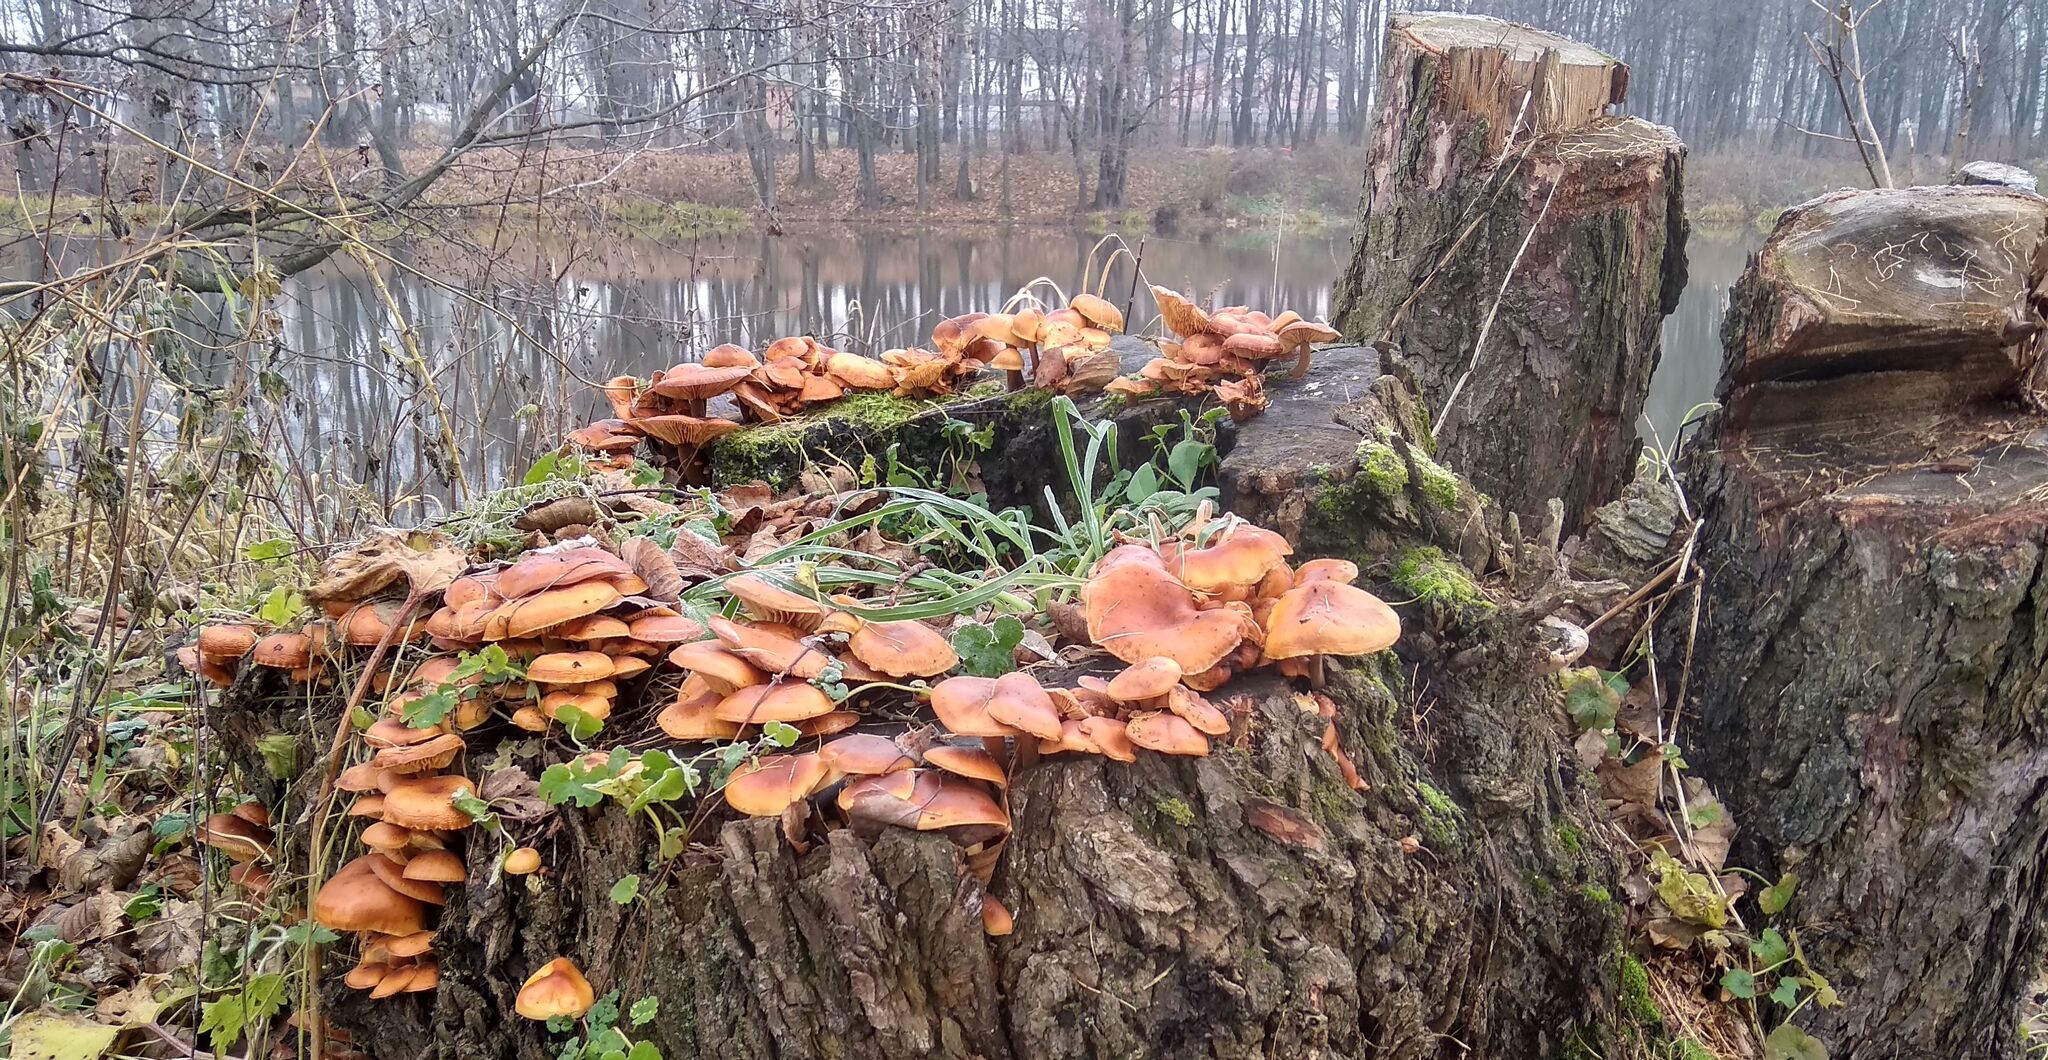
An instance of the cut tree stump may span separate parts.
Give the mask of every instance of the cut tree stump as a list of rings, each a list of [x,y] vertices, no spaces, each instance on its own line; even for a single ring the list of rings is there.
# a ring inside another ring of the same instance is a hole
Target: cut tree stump
[[[451,889],[438,923],[439,990],[376,1002],[339,984],[343,960],[332,959],[323,986],[328,1016],[379,1060],[556,1056],[564,1037],[511,1012],[521,978],[557,954],[574,958],[601,994],[658,998],[659,1016],[635,1031],[673,1058],[1274,1058],[1560,1057],[1614,1028],[1622,938],[1619,865],[1558,725],[1560,695],[1526,615],[1481,590],[1457,555],[1482,507],[1471,487],[1427,458],[1406,387],[1381,373],[1372,349],[1326,349],[1303,381],[1274,385],[1274,410],[1224,436],[1223,489],[1251,512],[1288,517],[1298,560],[1335,553],[1359,562],[1365,582],[1400,604],[1407,629],[1398,651],[1332,670],[1328,683],[1340,742],[1370,787],[1353,791],[1320,741],[1326,724],[1305,690],[1265,674],[1211,693],[1234,711],[1234,732],[1205,760],[1145,756],[1134,765],[1052,756],[1012,778],[1015,833],[995,872],[993,892],[1015,916],[1013,935],[984,936],[978,885],[963,880],[961,855],[941,836],[891,832],[871,844],[843,831],[800,853],[772,821],[708,819],[683,858],[662,862],[645,821],[608,804],[509,825],[516,840],[540,848],[547,872],[517,879],[492,872],[499,846],[473,833],[465,845],[472,883]],[[253,748],[260,733],[330,731],[339,707],[251,671],[212,712],[251,777],[265,777]],[[1052,411],[1029,395],[975,403],[983,423],[996,423],[1000,489],[1064,488],[1042,435],[1010,433]],[[1180,419],[1173,400],[1139,400],[1116,413],[1132,434]],[[655,705],[622,700],[606,735],[645,732]],[[898,422],[871,432],[868,452],[926,428]],[[629,905],[609,897],[616,880],[637,872],[643,883]],[[536,744],[511,742],[510,761],[537,774]],[[301,872],[304,856],[284,829],[283,873]],[[302,815],[279,791],[250,793]],[[500,753],[475,741],[471,759]]]
[[[1629,68],[1586,45],[1529,27],[1475,15],[1397,14],[1389,27],[1354,257],[1336,289],[1336,325],[1354,341],[1392,341],[1408,361],[1436,425],[1444,460],[1523,519],[1541,518],[1550,497],[1565,501],[1567,533],[1578,530],[1593,509],[1615,498],[1633,474],[1641,443],[1637,424],[1659,356],[1661,319],[1675,308],[1684,280],[1683,144],[1665,127],[1605,113],[1625,97]]]
[[[1795,901],[1776,923],[1795,929],[1808,961],[1839,990],[1842,1008],[1805,1007],[1797,1019],[1838,1057],[1979,1059],[2016,1056],[2017,1003],[2033,987],[2043,952],[2044,878],[2048,864],[2048,486],[2048,423],[2029,375],[2042,353],[2043,275],[2048,272],[2048,200],[1999,187],[1846,192],[1789,211],[1731,295],[1721,410],[1689,446],[1682,480],[1701,519],[1697,553],[1707,581],[1695,639],[1688,608],[1666,613],[1658,640],[1666,686],[1682,688],[1687,757],[1731,809],[1741,832],[1730,863],[1799,876]]]

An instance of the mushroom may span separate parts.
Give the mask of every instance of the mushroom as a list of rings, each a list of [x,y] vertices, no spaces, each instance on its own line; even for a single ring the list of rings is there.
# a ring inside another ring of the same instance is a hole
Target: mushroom
[[[1165,754],[1188,756],[1206,756],[1209,752],[1209,743],[1206,737],[1178,715],[1168,712],[1153,712],[1135,715],[1127,723],[1125,732],[1130,744]]]
[[[1095,744],[1103,755],[1119,762],[1131,763],[1136,761],[1133,744],[1128,736],[1126,723],[1118,719],[1106,717],[1087,717],[1079,720],[1078,725],[1081,733]]]
[[[714,709],[713,716],[721,720],[741,724],[764,724],[770,722],[797,722],[821,716],[835,711],[835,703],[820,689],[804,682],[787,682],[758,685],[740,689],[723,698]]]
[[[1260,584],[1271,570],[1284,563],[1292,548],[1283,535],[1235,519],[1205,547],[1193,549],[1175,549],[1165,557],[1165,568],[1189,588],[1201,593],[1213,595],[1247,591]]]
[[[204,845],[220,850],[234,861],[245,862],[260,857],[268,858],[275,854],[272,845],[274,835],[271,829],[233,813],[212,814],[204,820],[197,831],[197,836]]]
[[[1348,584],[1354,583],[1359,575],[1357,564],[1348,560],[1327,557],[1309,560],[1294,570],[1292,585],[1299,586],[1316,581],[1333,581]]]
[[[1084,318],[1088,324],[1107,332],[1121,332],[1124,328],[1124,314],[1111,303],[1098,295],[1083,292],[1075,295],[1070,302],[1070,308]]]
[[[369,995],[372,999],[381,1000],[394,996],[406,990],[418,970],[415,966],[389,968],[384,976],[371,990]]]
[[[1369,592],[1335,580],[1314,580],[1297,586],[1278,597],[1267,619],[1264,657],[1274,660],[1308,658],[1310,682],[1319,688],[1322,680],[1322,657],[1328,655],[1352,656],[1370,654],[1391,648],[1401,636],[1399,617],[1389,606]]]
[[[539,870],[542,865],[541,855],[536,848],[528,846],[516,848],[507,854],[502,864],[504,872],[510,875],[527,875]]]
[[[925,750],[923,757],[927,764],[958,776],[984,781],[999,786],[1007,786],[1008,778],[1001,764],[983,748],[938,744]]]
[[[725,799],[733,809],[748,816],[775,817],[792,805],[807,798],[832,780],[832,772],[818,753],[764,756],[735,770],[724,788]]]
[[[515,1011],[524,1018],[544,1021],[558,1017],[579,1018],[590,1009],[595,999],[594,990],[569,958],[559,956],[549,961],[525,980],[515,999]]]
[[[274,633],[262,638],[255,643],[250,654],[250,660],[254,665],[288,670],[304,668],[311,663],[311,640],[305,633]]]
[[[368,931],[388,935],[407,935],[425,929],[426,904],[398,892],[379,879],[371,864],[382,855],[368,854],[350,861],[321,887],[314,899],[313,917],[316,922],[334,931]]]
[[[510,600],[494,609],[485,621],[484,638],[488,640],[503,640],[530,637],[566,622],[605,610],[619,603],[623,596],[611,581],[591,580],[525,597]]]
[[[441,769],[449,765],[465,748],[465,741],[459,736],[451,733],[438,735],[417,743],[380,749],[371,761],[376,767],[402,774],[412,774]]]
[[[1183,674],[1180,665],[1171,658],[1155,657],[1132,664],[1109,681],[1106,691],[1111,698],[1121,703],[1142,703],[1167,695],[1170,689],[1177,687]]]
[[[459,796],[475,796],[475,786],[468,778],[456,774],[400,780],[385,793],[384,818],[386,822],[416,830],[452,831],[468,827],[473,822],[469,815],[454,804]]]
[[[671,650],[667,657],[669,662],[701,678],[710,689],[724,695],[741,688],[760,684],[768,680],[768,674],[734,654],[720,642],[713,640],[686,643]]]
[[[822,675],[834,660],[830,654],[791,634],[799,632],[789,627],[777,628],[768,624],[748,625],[713,616],[706,624],[729,651],[770,674],[788,674],[808,680]]]
[[[988,738],[1000,738],[1020,734],[1020,730],[993,717],[990,708],[997,690],[995,679],[970,676],[954,676],[939,682],[931,688],[930,696],[931,706],[940,723],[946,730],[962,736]]]
[[[918,763],[890,738],[872,734],[853,734],[836,739],[822,746],[817,753],[820,760],[829,770],[844,774],[868,776],[881,775],[912,768]]]
[[[1175,685],[1169,691],[1166,698],[1167,708],[1174,714],[1186,721],[1199,732],[1209,736],[1223,736],[1228,734],[1231,726],[1229,718],[1198,692],[1181,685]]]
[[[531,596],[551,590],[560,589],[595,579],[610,579],[633,575],[635,571],[627,561],[607,550],[592,545],[553,551],[539,551],[528,554],[510,567],[498,573],[491,586],[491,591],[505,600]]]
[[[726,740],[736,738],[745,726],[718,718],[716,711],[723,697],[716,692],[706,691],[693,697],[679,691],[677,698],[657,715],[656,721],[659,728],[671,738],[682,741]]]
[[[546,685],[562,685],[579,684],[609,678],[616,668],[611,658],[602,652],[590,651],[546,653],[526,665],[526,676],[529,681]]]
[[[1198,673],[1220,663],[1244,639],[1238,616],[1224,609],[1197,610],[1190,590],[1160,566],[1157,555],[1142,549],[1150,561],[1110,562],[1122,548],[1105,557],[1081,592],[1090,640],[1127,664],[1157,657],[1170,658],[1186,673]]]
[[[807,633],[817,630],[825,616],[835,610],[830,604],[788,589],[757,573],[746,573],[727,578],[721,585],[738,600],[749,614],[760,621],[790,626]]]
[[[236,660],[249,653],[258,642],[258,633],[253,627],[243,624],[221,624],[204,627],[200,630],[197,645],[201,655],[217,662]]]
[[[981,915],[985,933],[991,937],[1008,936],[1014,929],[1013,917],[1007,908],[991,894],[984,893],[982,900]]]
[[[1042,739],[1052,739],[1060,736],[1060,718],[1051,698],[1034,677],[1020,671],[1006,674],[996,679],[988,705],[989,717],[998,722]]]
[[[421,852],[406,862],[403,871],[404,879],[444,883],[460,883],[466,880],[466,867],[462,859],[452,852],[445,850],[431,850]]]
[[[945,637],[921,621],[866,622],[849,638],[848,649],[853,656],[873,669],[891,677],[929,677],[945,673],[959,664],[959,657]]]

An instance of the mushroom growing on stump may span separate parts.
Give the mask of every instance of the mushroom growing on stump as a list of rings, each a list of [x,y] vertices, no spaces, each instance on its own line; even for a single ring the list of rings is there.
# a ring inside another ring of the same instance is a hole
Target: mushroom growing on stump
[[[818,753],[765,756],[734,771],[724,790],[726,801],[737,811],[748,816],[777,817],[788,807],[814,794],[833,780],[832,772]]]
[[[1199,610],[1191,590],[1165,570],[1157,554],[1141,546],[1122,546],[1103,558],[1081,592],[1090,640],[1122,661],[1134,664],[1157,656],[1171,659],[1186,673],[1200,673],[1223,661],[1244,639],[1239,617],[1226,609]]]
[[[1340,581],[1323,579],[1305,582],[1279,596],[1267,618],[1264,657],[1273,660],[1308,658],[1311,685],[1320,688],[1323,680],[1322,657],[1327,655],[1358,656],[1390,649],[1399,639],[1401,630],[1398,616],[1388,605],[1370,593]]]
[[[565,957],[558,957],[549,961],[525,980],[515,999],[515,1011],[522,1017],[542,1021],[560,1017],[573,1019],[582,1017],[594,1003],[595,995],[592,987],[572,961]]]

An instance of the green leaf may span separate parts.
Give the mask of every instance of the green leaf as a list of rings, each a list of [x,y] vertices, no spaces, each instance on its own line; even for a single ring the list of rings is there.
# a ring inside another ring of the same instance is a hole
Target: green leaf
[[[163,904],[159,888],[153,884],[147,886],[124,904],[123,909],[124,916],[132,923],[143,921],[160,914]]]
[[[1022,622],[1015,615],[1003,615],[995,619],[992,625],[968,623],[956,630],[952,639],[954,649],[961,659],[961,672],[978,677],[999,677],[1016,669],[1014,654],[1026,631]]]
[[[1720,985],[1731,995],[1740,999],[1753,999],[1756,995],[1756,984],[1753,975],[1747,970],[1740,968],[1731,968],[1720,978]]]
[[[457,689],[449,685],[442,685],[434,691],[418,696],[407,702],[402,712],[403,722],[410,728],[427,728],[438,725],[456,708],[460,701]]]
[[[496,819],[495,813],[489,809],[489,804],[469,791],[458,791],[451,800],[451,804],[468,815],[471,819],[480,825],[490,826]]]
[[[613,1029],[619,1016],[619,992],[616,988],[597,999],[585,1015],[586,1024],[591,1033],[590,1049],[625,1048],[625,1038]]]
[[[1171,476],[1183,491],[1193,489],[1199,477],[1202,468],[1214,451],[1212,446],[1199,441],[1188,439],[1175,444],[1168,453],[1167,464]]]
[[[286,981],[282,975],[271,973],[252,977],[243,993],[243,1003],[246,1022],[255,1022],[268,1019],[281,1011],[286,1000]]]
[[[631,1024],[636,1027],[645,1025],[658,1015],[659,1007],[659,999],[651,994],[641,998],[634,1002],[630,1008],[628,1014]]]
[[[1760,938],[1750,943],[1750,951],[1767,967],[1773,967],[1781,964],[1791,956],[1791,949],[1783,936],[1776,928],[1765,928]]]
[[[555,720],[564,724],[567,733],[571,739],[579,743],[586,742],[603,730],[603,721],[572,705],[564,705],[556,711]]]
[[[785,748],[793,746],[801,736],[800,731],[789,724],[777,721],[772,721],[765,724],[762,731],[763,739],[779,748]]]
[[[272,589],[257,610],[257,616],[268,624],[279,627],[291,625],[306,608],[303,597],[299,593],[290,591],[281,585]]]
[[[274,561],[288,557],[294,552],[295,544],[289,539],[280,537],[267,539],[249,544],[244,551],[248,559],[260,562]]]
[[[255,746],[261,756],[267,770],[274,779],[288,780],[297,774],[297,741],[293,736],[283,733],[272,733],[259,738],[255,742]]]
[[[1767,915],[1775,916],[1785,909],[1796,894],[1798,878],[1796,873],[1788,872],[1783,874],[1777,883],[1760,891],[1758,897],[1758,904],[1761,911]]]
[[[634,1044],[632,1048],[626,1055],[625,1060],[663,1060],[662,1054],[659,1049],[650,1042],[640,1041]]]
[[[1781,1006],[1790,1009],[1796,1005],[1799,992],[1800,981],[1796,978],[1788,976],[1780,979],[1776,986],[1769,995],[1771,1000]]]
[[[1124,489],[1124,497],[1129,503],[1140,504],[1158,492],[1160,485],[1158,472],[1153,465],[1147,464],[1139,467],[1132,474]]]
[[[312,945],[325,945],[338,941],[338,935],[333,931],[310,920],[304,920],[286,929],[284,937],[290,945],[301,947]]]
[[[1587,667],[1566,670],[1559,677],[1565,696],[1565,709],[1581,729],[1603,731],[1613,727],[1622,697],[1596,668]]]
[[[638,895],[640,888],[640,877],[636,874],[628,874],[617,881],[610,890],[610,898],[615,904],[625,905],[631,902]]]
[[[559,460],[559,454],[551,452],[541,456],[523,477],[522,484],[530,486],[545,482],[554,476]]]
[[[205,1003],[202,1010],[202,1021],[198,1030],[209,1037],[211,1051],[217,1054],[224,1054],[232,1044],[242,1036],[245,1024],[242,994],[232,993]]]
[[[1774,1029],[1765,1041],[1765,1060],[1828,1060],[1828,1051],[1822,1043],[1788,1022]]]

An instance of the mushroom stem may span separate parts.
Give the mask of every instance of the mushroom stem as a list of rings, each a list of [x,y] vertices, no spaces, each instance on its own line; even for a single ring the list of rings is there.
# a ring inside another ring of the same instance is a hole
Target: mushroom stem
[[[1015,766],[1009,759],[1009,750],[1005,737],[983,737],[983,749],[1000,763],[1004,763],[1008,766]]]
[[[1303,378],[1309,370],[1313,351],[1311,344],[1303,343],[1298,348],[1297,359],[1295,365],[1287,377],[1292,380],[1298,380]]]
[[[1308,672],[1309,680],[1312,688],[1319,691],[1323,689],[1325,673],[1324,668],[1324,655],[1317,654],[1309,657]]]
[[[708,398],[694,398],[686,401],[684,410],[687,415],[698,418],[704,418],[707,414]]]
[[[1016,760],[1010,770],[1011,774],[1028,770],[1037,765],[1041,757],[1038,740],[1031,737],[1021,737],[1016,740]]]
[[[1024,376],[1022,370],[1006,370],[1006,391],[1015,391],[1019,389],[1024,385]]]

